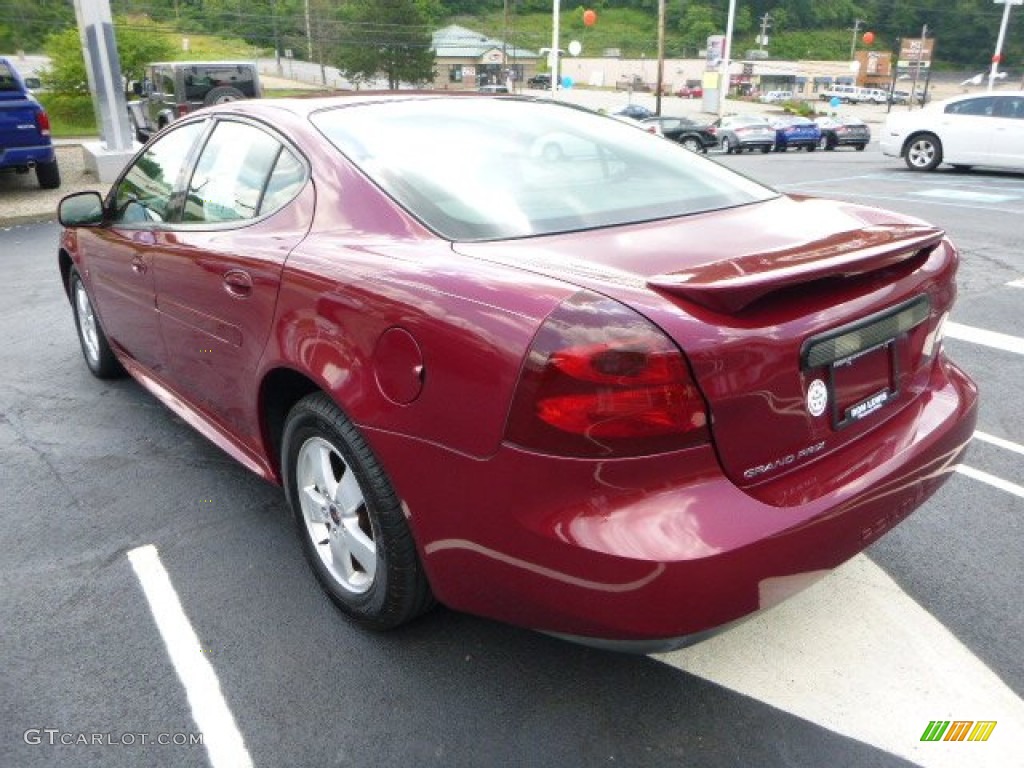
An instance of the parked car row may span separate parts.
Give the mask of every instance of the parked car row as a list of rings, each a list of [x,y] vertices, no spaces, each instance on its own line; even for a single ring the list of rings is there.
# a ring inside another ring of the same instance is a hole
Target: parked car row
[[[784,152],[791,148],[812,151],[819,149],[831,151],[844,146],[851,146],[861,152],[871,140],[870,128],[861,120],[852,116],[820,117],[814,120],[804,117],[789,115],[768,118],[758,115],[734,115],[724,117],[713,123],[710,128],[716,136],[718,145],[727,154],[758,150],[764,153],[772,151]]]
[[[614,117],[636,119],[648,131],[681,144],[692,151],[704,153],[712,149],[719,149],[728,154],[759,150],[763,153],[784,152],[791,148],[812,151],[819,149],[831,151],[848,145],[861,152],[871,140],[870,128],[859,118],[850,116],[822,116],[815,120],[795,115],[784,115],[769,117],[754,114],[725,116],[711,123],[703,123],[684,117],[655,116],[651,111],[639,105],[628,105],[613,112]]]

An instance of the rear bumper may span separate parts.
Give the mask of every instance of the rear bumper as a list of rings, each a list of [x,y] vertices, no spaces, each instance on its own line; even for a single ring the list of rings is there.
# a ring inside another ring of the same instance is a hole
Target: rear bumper
[[[390,434],[368,433],[406,505],[428,575],[437,597],[451,607],[606,647],[647,652],[687,644],[709,632],[782,601],[859,552],[928,499],[950,475],[970,441],[976,419],[977,393],[972,381],[945,360],[935,367],[931,390],[879,429],[877,450],[847,482],[806,503],[777,507],[755,499],[723,477],[711,447],[633,460],[587,461],[538,456],[505,447],[487,461],[471,460]],[[835,475],[836,467],[826,462],[792,473],[788,480],[807,498],[807,486]]]
[[[48,144],[34,146],[18,147],[11,147],[0,150],[0,168],[24,168],[36,164],[53,162],[55,158],[54,147]]]

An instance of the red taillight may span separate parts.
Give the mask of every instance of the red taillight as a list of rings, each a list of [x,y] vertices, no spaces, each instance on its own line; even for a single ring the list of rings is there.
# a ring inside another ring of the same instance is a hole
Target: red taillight
[[[39,133],[44,136],[51,136],[51,127],[48,115],[45,111],[41,110],[36,113],[36,122]]]
[[[540,452],[589,457],[628,456],[650,454],[688,447],[708,440],[706,408],[690,374],[686,360],[670,339],[649,321],[616,301],[583,291],[562,304],[543,324],[530,349],[510,414],[507,437],[511,443]]]

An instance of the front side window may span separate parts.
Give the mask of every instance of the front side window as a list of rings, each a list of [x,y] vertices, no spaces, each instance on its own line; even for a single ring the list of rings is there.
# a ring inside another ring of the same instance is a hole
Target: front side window
[[[248,219],[257,215],[264,188],[282,148],[278,141],[259,128],[243,123],[231,121],[220,121],[202,151],[188,188],[182,221],[216,223]]]
[[[204,129],[205,122],[193,122],[174,129],[151,144],[129,169],[117,187],[114,197],[114,222],[125,224],[168,221],[174,189],[192,147]]]

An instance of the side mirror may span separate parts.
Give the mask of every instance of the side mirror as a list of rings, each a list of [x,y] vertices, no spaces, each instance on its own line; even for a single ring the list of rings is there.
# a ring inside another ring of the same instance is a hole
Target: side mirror
[[[62,226],[68,227],[83,226],[100,226],[104,221],[104,210],[102,198],[98,192],[92,191],[87,191],[68,195],[61,200],[58,207],[58,218]]]

